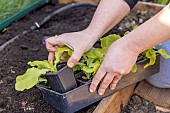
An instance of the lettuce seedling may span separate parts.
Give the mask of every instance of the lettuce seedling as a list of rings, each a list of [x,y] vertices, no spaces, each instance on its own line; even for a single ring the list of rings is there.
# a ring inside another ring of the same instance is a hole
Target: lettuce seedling
[[[157,0],[157,3],[160,4],[167,5],[169,1],[170,0]]]
[[[54,65],[52,62],[50,63],[49,64],[47,60],[42,61],[38,61],[28,62],[29,65],[33,67],[31,68],[29,68],[26,72],[26,73],[17,77],[16,80],[15,89],[19,91],[22,91],[26,89],[30,89],[31,88],[37,84],[42,81],[45,81],[46,83],[46,80],[42,78],[41,77],[47,73],[53,73],[57,72],[57,70],[56,66],[59,62],[63,62],[63,60],[61,60],[61,55],[65,52],[67,52],[69,54],[65,57],[64,62],[67,62],[73,52],[70,48],[66,47],[60,47],[62,48],[58,48],[57,52],[55,52],[55,58]],[[120,36],[115,34],[112,34],[101,39],[101,48],[90,49],[90,50],[83,54],[82,59],[72,68],[74,72],[79,70],[84,72],[85,76],[83,76],[83,79],[91,79],[96,73],[101,64],[104,59],[104,57],[109,46],[117,40],[120,39]],[[143,58],[147,58],[151,61],[149,63],[144,66],[144,68],[146,68],[154,64],[156,60],[156,55],[157,53],[161,54],[164,58],[170,58],[170,57],[164,49],[155,50],[154,48],[151,48],[141,53],[141,55]],[[133,67],[132,72],[136,72],[137,68],[137,67],[136,63]]]

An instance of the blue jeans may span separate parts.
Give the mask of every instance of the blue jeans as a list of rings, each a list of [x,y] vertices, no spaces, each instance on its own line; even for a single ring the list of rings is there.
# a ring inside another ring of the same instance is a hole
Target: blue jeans
[[[155,86],[161,88],[170,88],[170,59],[165,59],[162,57],[161,56],[160,63],[160,72],[146,79],[146,81]],[[162,43],[161,47],[165,49],[168,53],[170,56],[170,40],[169,40],[165,42],[163,43]]]

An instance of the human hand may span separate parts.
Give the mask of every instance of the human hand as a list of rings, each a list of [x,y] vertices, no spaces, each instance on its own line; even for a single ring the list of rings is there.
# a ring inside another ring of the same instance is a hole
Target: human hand
[[[125,45],[123,40],[121,39],[120,39],[117,41],[109,47],[106,54],[103,62],[98,70],[96,74],[93,78],[92,82],[90,86],[90,92],[94,92],[99,84],[100,83],[99,89],[98,92],[99,95],[103,95],[106,89],[110,84],[110,88],[111,90],[115,89],[116,86],[119,81],[123,75],[125,75],[129,73],[134,65],[136,61],[139,54],[139,53],[133,50],[128,48],[130,46]]]
[[[68,63],[68,67],[72,68],[80,59],[84,52],[88,51],[93,45],[97,40],[99,38],[94,36],[93,35],[90,31],[82,30],[84,31],[70,33],[66,33],[58,36],[56,36],[46,39],[46,47],[49,52],[48,60],[49,62],[54,61],[55,58],[54,55],[57,50],[58,47],[61,47],[65,45],[69,47],[73,50],[74,50],[74,51],[71,57],[69,58]]]

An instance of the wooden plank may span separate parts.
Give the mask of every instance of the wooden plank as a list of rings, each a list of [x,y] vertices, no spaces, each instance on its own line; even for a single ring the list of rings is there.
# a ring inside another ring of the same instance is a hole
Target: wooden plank
[[[166,89],[160,88],[155,87],[144,81],[142,81],[142,83],[141,81],[135,90],[135,93],[148,100],[155,103],[157,105],[165,107],[170,107],[170,89]]]
[[[102,100],[96,108],[93,113],[120,113],[122,107],[125,107],[127,105],[130,98],[134,91],[136,84],[134,84],[130,86],[118,92],[117,92],[111,96],[108,97]]]
[[[160,107],[162,106],[156,106],[156,110],[158,110],[165,113],[170,113],[170,108]]]
[[[154,14],[158,13],[161,9],[162,10],[163,7],[164,9],[165,5],[158,4],[146,2],[138,2],[136,6],[135,6],[133,10],[147,10],[153,13]]]

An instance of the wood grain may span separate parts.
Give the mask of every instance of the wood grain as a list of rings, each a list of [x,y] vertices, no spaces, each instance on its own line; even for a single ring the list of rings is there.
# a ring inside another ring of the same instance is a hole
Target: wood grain
[[[141,81],[135,90],[135,93],[148,100],[155,103],[156,104],[160,106],[166,107],[170,107],[170,89],[166,89],[160,88],[155,87],[144,81],[142,81],[142,83]]]
[[[94,112],[92,113],[120,113],[122,107],[125,107],[128,103],[128,102],[134,91],[136,84],[134,84],[130,86],[118,92],[117,92],[111,96],[108,97],[103,99],[96,108]]]

